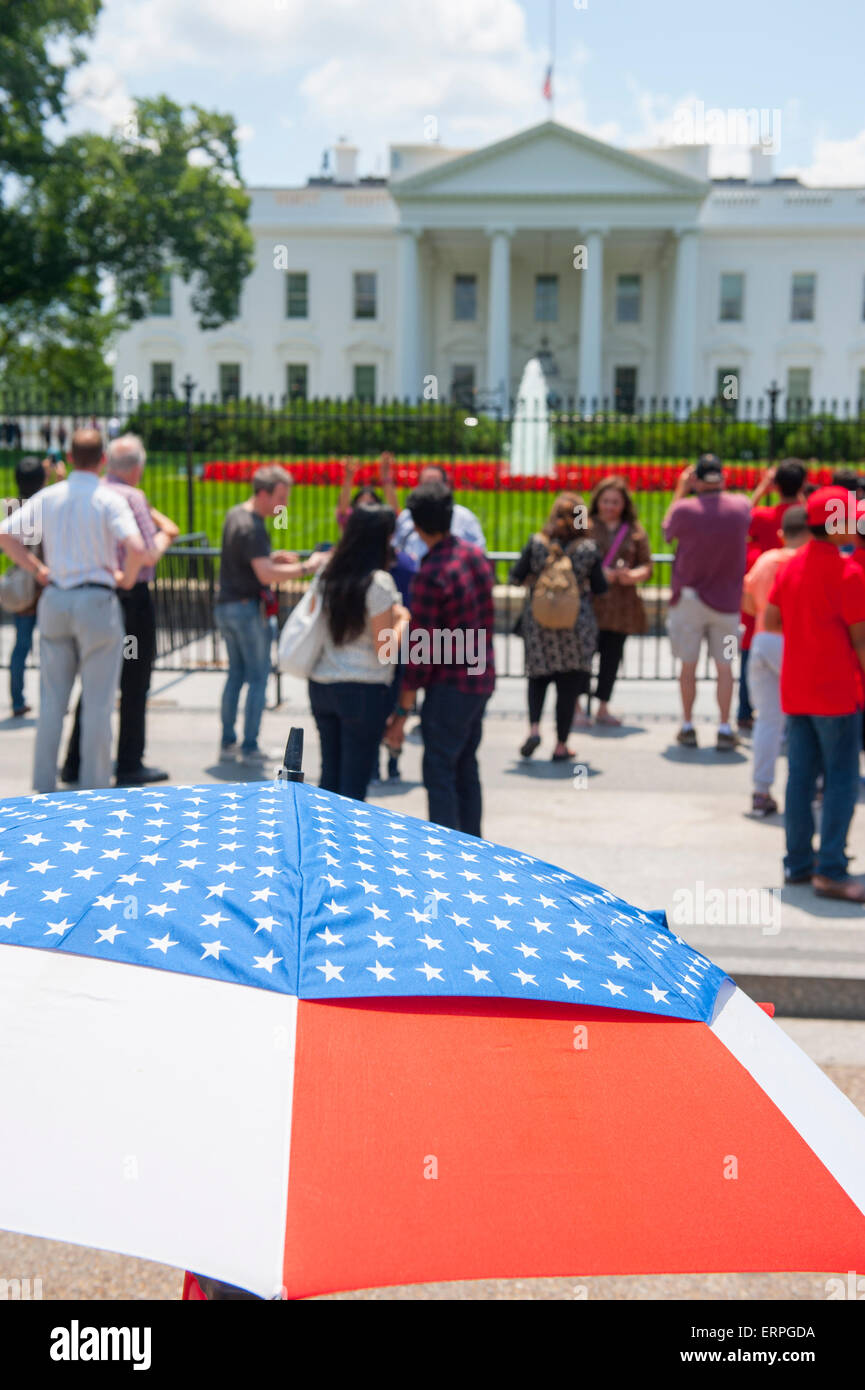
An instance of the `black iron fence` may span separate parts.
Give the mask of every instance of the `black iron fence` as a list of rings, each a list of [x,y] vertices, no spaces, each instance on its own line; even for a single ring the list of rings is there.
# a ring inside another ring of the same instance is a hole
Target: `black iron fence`
[[[666,679],[676,674],[664,633],[671,564],[660,525],[681,467],[705,450],[717,453],[727,466],[729,487],[753,490],[768,464],[790,454],[804,460],[816,482],[828,481],[834,472],[865,473],[865,401],[784,402],[774,386],[758,401],[571,401],[511,402],[508,413],[481,409],[481,403],[244,400],[215,402],[194,397],[194,384],[186,380],[183,399],[127,400],[114,394],[86,401],[48,402],[0,395],[0,495],[15,498],[15,464],[24,453],[65,455],[75,426],[94,423],[106,437],[128,431],[140,433],[149,453],[144,485],[153,504],[178,522],[184,537],[160,563],[156,588],[160,666],[182,671],[223,665],[223,654],[213,618],[222,522],[227,509],[248,496],[254,469],[264,463],[281,462],[295,478],[287,512],[272,524],[275,545],[303,554],[338,536],[336,513],[348,457],[359,461],[354,481],[383,489],[382,452],[392,453],[391,474],[400,506],[427,462],[444,466],[459,501],[476,513],[495,563],[499,670],[505,675],[522,673],[522,643],[511,635],[523,599],[507,583],[511,562],[548,515],[556,492],[565,488],[585,495],[612,471],[627,480],[655,556],[654,575],[643,591],[650,613],[650,634],[629,641],[623,677]],[[0,626],[0,662],[7,666],[13,636],[8,621]],[[303,589],[299,585],[283,594],[284,608],[296,601]]]
[[[0,394],[0,492],[14,497],[14,464],[23,452],[65,452],[75,425],[94,422],[106,435],[130,430],[142,436],[148,451],[147,491],[157,508],[174,518],[185,535],[201,533],[216,546],[226,509],[248,495],[251,474],[259,463],[280,462],[296,477],[289,514],[279,538],[280,547],[303,550],[336,536],[335,514],[343,472],[340,459],[355,456],[362,468],[357,480],[381,487],[380,453],[394,454],[393,474],[400,505],[425,462],[441,463],[450,474],[457,498],[478,514],[491,550],[518,550],[546,516],[555,492],[565,487],[585,494],[610,471],[622,474],[637,494],[638,511],[655,550],[663,550],[660,523],[680,468],[706,450],[717,453],[729,468],[729,486],[752,489],[766,464],[790,455],[804,459],[822,482],[821,471],[865,468],[865,402],[784,400],[775,386],[758,400],[670,401],[663,400],[605,401],[512,401],[508,412],[439,401],[371,403],[355,400],[282,401],[245,399],[219,402],[196,398],[188,379],[183,399],[128,400],[114,394],[87,401],[47,402]]]
[[[154,589],[157,617],[157,670],[181,673],[224,670],[227,665],[227,655],[213,616],[218,581],[219,549],[208,545],[204,536],[200,534],[182,538],[159,563]],[[676,677],[678,669],[665,634],[670,590],[672,555],[654,554],[652,578],[640,588],[648,616],[648,632],[628,639],[619,680],[669,680]],[[495,619],[496,667],[499,677],[523,677],[524,673],[524,647],[514,630],[526,599],[524,589],[509,583],[509,574],[518,552],[490,552],[495,574]],[[274,638],[293,607],[299,602],[308,581],[298,580],[281,586],[279,620],[274,622]],[[0,668],[7,668],[16,637],[14,621],[6,614],[0,618]],[[31,669],[38,666],[38,632],[28,664]],[[710,675],[707,659],[700,672],[701,678]],[[276,700],[280,699],[280,680],[276,675]]]

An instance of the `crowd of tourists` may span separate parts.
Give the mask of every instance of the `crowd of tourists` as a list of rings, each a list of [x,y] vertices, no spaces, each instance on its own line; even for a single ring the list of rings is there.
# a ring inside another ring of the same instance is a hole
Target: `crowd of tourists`
[[[264,465],[253,476],[251,497],[230,509],[224,519],[215,621],[228,653],[228,671],[221,698],[219,760],[261,767],[271,758],[258,744],[279,611],[278,587],[288,580],[313,579],[279,637],[279,658],[286,670],[305,676],[321,749],[321,787],[363,800],[384,758],[389,778],[397,778],[407,719],[418,714],[429,819],[474,835],[481,834],[482,800],[478,755],[486,707],[495,685],[494,577],[481,524],[469,509],[456,503],[444,468],[428,465],[402,508],[393,483],[393,456],[381,455],[378,486],[353,487],[358,463],[347,459],[336,514],[337,538],[306,557],[273,548],[265,520],[289,508],[293,477],[282,466]],[[865,507],[856,476],[838,475],[832,487],[811,487],[804,465],[792,458],[769,470],[752,498],[726,492],[723,464],[709,453],[681,473],[663,524],[664,537],[676,545],[667,623],[673,655],[679,660],[682,718],[676,741],[685,750],[699,746],[693,717],[700,655],[705,646],[716,670],[717,752],[730,753],[753,736],[753,816],[779,813],[772,791],[781,746],[787,746],[785,878],[792,883],[810,881],[818,894],[865,902],[865,890],[848,872],[847,835],[858,795],[865,661],[865,533]],[[23,672],[37,624],[40,637],[40,697],[32,783],[36,792],[51,792],[60,780],[88,788],[116,785],[146,785],[170,774],[145,762],[147,698],[157,641],[152,583],[157,564],[179,532],[176,524],[155,509],[141,486],[147,457],[141,439],[113,431],[106,450],[97,428],[79,428],[71,438],[69,474],[55,457],[24,457],[15,468],[20,503],[0,525],[0,547],[14,563],[0,579],[0,604],[12,614],[17,635],[9,669],[13,716],[27,714]],[[525,594],[516,629],[525,646],[528,730],[518,755],[531,759],[541,747],[545,696],[555,687],[553,762],[573,762],[572,730],[620,725],[610,705],[628,637],[646,633],[649,622],[640,589],[653,574],[650,540],[622,478],[602,478],[587,502],[570,491],[556,496],[547,521],[528,537],[509,577]],[[61,734],[77,675],[82,690],[69,743],[61,758]],[[112,758],[111,715],[119,692],[120,712],[116,758]],[[736,659],[740,672],[737,729],[731,725]],[[814,850],[816,801],[821,803],[819,846]]]

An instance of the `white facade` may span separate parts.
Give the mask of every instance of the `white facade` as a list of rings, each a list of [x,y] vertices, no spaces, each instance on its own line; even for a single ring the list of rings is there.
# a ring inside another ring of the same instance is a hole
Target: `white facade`
[[[303,189],[251,189],[256,264],[242,291],[239,319],[211,332],[198,329],[181,280],[172,283],[171,312],[142,320],[116,344],[116,386],[127,395],[172,389],[190,374],[199,393],[283,397],[289,388],[310,398],[374,394],[376,399],[450,397],[456,384],[488,406],[515,395],[525,362],[545,346],[559,369],[553,385],[564,399],[654,402],[715,397],[720,375],[734,375],[739,401],[758,400],[774,379],[792,397],[854,405],[865,393],[865,189],[809,189],[790,179],[767,179],[764,157],[755,161],[755,180],[708,181],[705,147],[624,152],[550,121],[477,151],[452,151],[433,145],[392,147],[389,180],[354,180],[354,150],[337,147],[337,180],[313,180]]]

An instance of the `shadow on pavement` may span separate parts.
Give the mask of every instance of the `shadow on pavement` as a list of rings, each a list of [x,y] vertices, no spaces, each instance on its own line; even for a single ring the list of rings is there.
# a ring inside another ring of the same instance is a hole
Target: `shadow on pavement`
[[[713,746],[686,748],[677,744],[673,744],[661,752],[661,757],[670,762],[685,764],[689,763],[701,766],[742,763],[748,762],[748,754],[739,750],[733,750],[725,752],[720,752]]]
[[[550,780],[562,782],[574,781],[574,769],[580,769],[581,778],[601,775],[601,770],[590,767],[578,757],[567,762],[554,763],[548,758],[536,762],[524,758],[505,769],[506,774],[522,776],[537,780]]]

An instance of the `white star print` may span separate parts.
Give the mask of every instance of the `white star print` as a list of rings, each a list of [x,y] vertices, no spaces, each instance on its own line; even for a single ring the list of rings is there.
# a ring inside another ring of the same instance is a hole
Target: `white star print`
[[[71,895],[63,891],[61,887],[54,890],[43,890],[42,902],[49,901],[56,903],[62,898]],[[98,902],[94,905],[99,906]]]
[[[345,944],[342,934],[333,934],[327,926],[324,931],[315,934],[324,941],[326,945],[336,944],[343,945]]]
[[[254,969],[263,969],[272,974],[274,966],[282,962],[283,957],[275,957],[272,948],[266,957],[253,957],[255,963]]]
[[[491,983],[489,972],[478,967],[474,962],[470,967],[463,972],[473,976],[475,983],[477,983],[482,979]]]
[[[386,936],[377,931],[369,935],[368,939],[375,941],[377,948],[381,949],[385,947],[389,947],[395,950],[393,937]]]
[[[441,943],[441,939],[433,939],[428,935],[416,938],[425,945],[427,950],[434,950],[432,949],[445,950]]]
[[[661,1002],[668,1003],[668,991],[659,989],[653,981],[651,987],[643,991],[651,995],[655,1003]]]
[[[574,988],[582,990],[581,981],[570,978],[565,972],[561,977],[558,977],[558,981],[566,986],[568,990]]]
[[[535,958],[539,958],[539,953],[537,949],[521,942],[520,945],[514,947],[514,949],[522,953],[525,958],[531,957]]]
[[[171,939],[167,932],[164,937],[160,939],[152,938],[148,939],[150,943],[146,949],[157,949],[162,951],[163,955],[166,955],[169,948],[175,946],[180,943]]]
[[[383,966],[376,960],[375,965],[366,967],[366,970],[374,974],[377,982],[381,982],[384,978],[394,981],[393,968]]]
[[[219,961],[220,959],[220,951],[228,951],[230,948],[224,945],[218,940],[210,942],[200,942],[204,949],[201,960],[211,957]]]
[[[629,958],[626,957],[617,952],[615,952],[607,957],[615,962],[618,970],[625,967],[633,969]]]
[[[619,995],[625,996],[625,990],[609,980],[602,982],[600,987],[610,990],[609,991],[612,996]]]
[[[342,971],[345,967],[333,965],[330,961],[326,959],[324,965],[314,967],[319,971],[325,974],[325,982],[330,982],[337,979],[340,983],[344,983]]]
[[[434,978],[443,982],[442,968],[432,967],[429,963],[425,963],[415,969],[420,973],[424,973],[428,982]]]
[[[127,933],[122,929],[120,929],[116,924],[108,928],[100,929],[95,944],[99,944],[103,942],[108,942],[113,945],[118,935]]]
[[[519,979],[522,985],[530,984],[537,985],[536,977],[519,969],[516,971],[511,973],[514,977]]]

